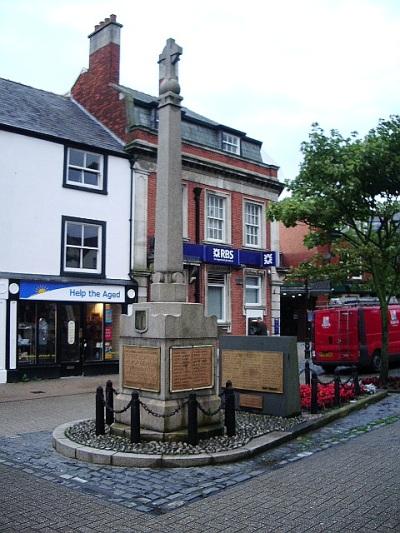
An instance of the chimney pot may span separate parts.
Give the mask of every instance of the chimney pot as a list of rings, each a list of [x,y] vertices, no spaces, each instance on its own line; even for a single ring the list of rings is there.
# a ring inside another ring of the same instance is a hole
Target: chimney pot
[[[104,23],[106,24],[110,22],[110,18],[105,18]]]
[[[112,22],[116,22],[116,16],[115,14],[111,14],[110,17],[110,18]]]

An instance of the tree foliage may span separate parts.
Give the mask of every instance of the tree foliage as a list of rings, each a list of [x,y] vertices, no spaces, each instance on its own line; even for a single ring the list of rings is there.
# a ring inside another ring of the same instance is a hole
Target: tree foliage
[[[381,379],[386,383],[388,374],[387,337],[387,312],[390,298],[400,293],[400,116],[394,116],[387,120],[383,120],[362,139],[355,132],[346,138],[334,129],[328,135],[317,124],[313,125],[308,141],[302,144],[303,161],[297,178],[286,184],[292,195],[271,206],[266,214],[270,220],[279,220],[289,228],[303,221],[311,229],[304,241],[308,248],[320,245],[331,245],[336,259],[330,273],[338,277],[353,274],[357,271],[366,275],[380,302],[382,313],[382,356]],[[308,269],[310,276],[329,271],[325,262],[317,259],[314,263],[300,268]]]

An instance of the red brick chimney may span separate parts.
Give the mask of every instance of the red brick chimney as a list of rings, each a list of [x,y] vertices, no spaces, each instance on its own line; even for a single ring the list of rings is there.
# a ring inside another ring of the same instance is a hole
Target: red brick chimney
[[[89,68],[86,72],[81,73],[71,90],[73,98],[101,122],[122,139],[125,139],[126,123],[125,105],[119,98],[119,93],[111,84],[119,84],[120,58],[120,30],[123,26],[116,21],[116,15],[112,15],[98,24],[90,35]]]

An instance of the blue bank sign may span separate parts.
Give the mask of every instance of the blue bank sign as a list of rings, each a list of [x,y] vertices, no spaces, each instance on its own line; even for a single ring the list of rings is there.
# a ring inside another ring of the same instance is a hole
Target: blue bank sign
[[[276,265],[276,253],[272,251],[262,251],[235,249],[227,247],[215,245],[205,245],[184,243],[183,248],[184,259],[187,261],[193,260],[206,263],[230,265],[238,267],[242,265],[259,268],[268,268]]]

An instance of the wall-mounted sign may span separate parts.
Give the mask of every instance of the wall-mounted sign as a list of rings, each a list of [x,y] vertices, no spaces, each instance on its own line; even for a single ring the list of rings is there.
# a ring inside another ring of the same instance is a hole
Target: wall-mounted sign
[[[71,320],[69,322],[68,320],[68,325],[67,329],[68,333],[67,332],[68,343],[69,345],[73,345],[75,342],[75,321]]]
[[[20,286],[20,299],[30,300],[59,301],[92,302],[119,303],[125,303],[125,287],[117,285],[89,285],[68,283],[40,282],[21,281]]]
[[[276,265],[276,252],[272,251],[245,250],[232,248],[216,245],[204,245],[184,243],[183,248],[184,259],[187,261],[196,261],[215,264],[222,264],[235,266],[239,266],[243,265],[258,268],[269,268]]]

